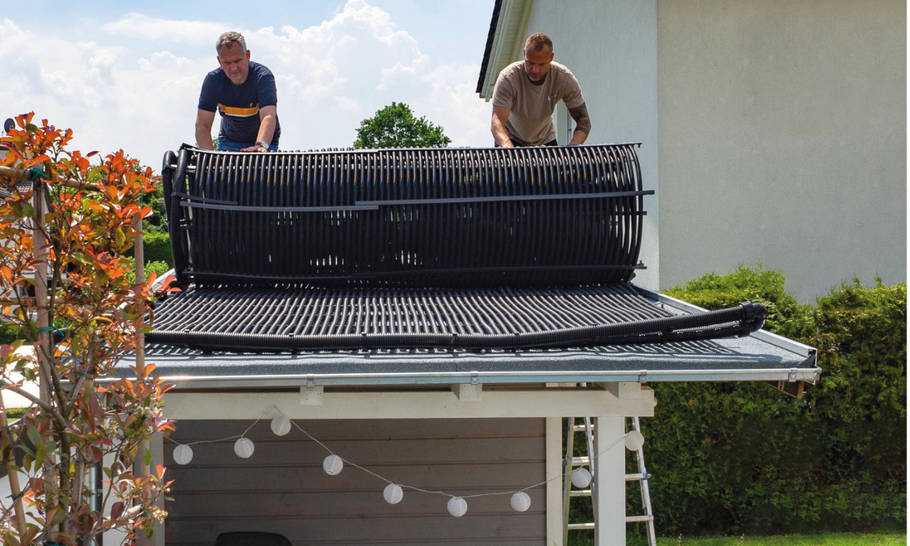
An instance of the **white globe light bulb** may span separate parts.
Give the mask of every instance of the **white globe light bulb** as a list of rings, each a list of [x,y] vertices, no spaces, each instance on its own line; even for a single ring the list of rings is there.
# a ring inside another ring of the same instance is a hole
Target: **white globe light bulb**
[[[571,476],[571,483],[578,489],[584,489],[592,482],[592,476],[589,470],[584,467],[580,467],[573,470]]]
[[[518,512],[525,512],[530,508],[531,502],[530,496],[526,493],[522,491],[514,493],[511,497],[510,502],[512,509]]]
[[[447,503],[447,510],[452,516],[457,518],[463,516],[467,511],[468,506],[466,500],[460,497],[451,497]]]
[[[255,447],[253,442],[249,438],[241,437],[235,442],[234,447],[234,451],[237,456],[243,458],[249,458],[253,455]]]
[[[403,492],[402,488],[398,484],[390,483],[384,488],[383,492],[383,496],[386,502],[390,504],[396,504],[400,502],[403,498]]]
[[[190,446],[183,444],[179,444],[174,448],[173,453],[173,458],[176,463],[180,465],[185,465],[191,462],[193,456],[193,452]]]
[[[278,436],[282,436],[286,435],[290,431],[291,427],[290,421],[288,417],[282,414],[276,416],[271,420],[270,427],[273,433]]]
[[[338,474],[342,471],[343,467],[343,460],[338,455],[330,454],[324,458],[323,463],[323,468],[326,474],[333,476]]]
[[[643,446],[644,442],[644,438],[642,434],[637,431],[633,430],[626,433],[624,440],[625,446],[629,451],[635,451],[639,449]]]

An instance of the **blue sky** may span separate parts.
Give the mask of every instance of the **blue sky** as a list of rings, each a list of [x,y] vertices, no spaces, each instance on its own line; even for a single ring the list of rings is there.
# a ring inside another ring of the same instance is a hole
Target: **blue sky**
[[[217,67],[213,43],[222,30],[239,30],[245,34],[253,59],[270,67],[276,76],[282,132],[281,149],[305,149],[351,146],[358,123],[391,101],[402,101],[443,128],[457,146],[490,146],[489,127],[490,106],[474,93],[494,0],[397,0],[269,1],[258,6],[249,2],[177,2],[168,0],[153,3],[98,1],[85,4],[37,1],[7,5],[0,16],[0,113],[5,117],[32,110],[59,126],[73,128],[78,149],[108,152],[120,148],[157,169],[164,151],[194,140],[193,127],[199,90],[205,72]]]

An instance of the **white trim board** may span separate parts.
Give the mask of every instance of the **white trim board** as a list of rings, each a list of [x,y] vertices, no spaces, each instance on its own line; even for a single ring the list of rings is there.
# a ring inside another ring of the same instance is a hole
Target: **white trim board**
[[[165,415],[173,419],[236,420],[267,418],[275,414],[276,409],[292,419],[402,419],[425,418],[535,418],[587,415],[653,417],[654,405],[654,392],[649,388],[634,384],[631,388],[615,389],[617,395],[605,390],[585,389],[521,391],[483,391],[478,398],[460,398],[452,391],[416,392],[320,392],[315,401],[312,393],[272,392],[237,393],[233,392],[195,392],[189,393],[173,392],[165,395]]]

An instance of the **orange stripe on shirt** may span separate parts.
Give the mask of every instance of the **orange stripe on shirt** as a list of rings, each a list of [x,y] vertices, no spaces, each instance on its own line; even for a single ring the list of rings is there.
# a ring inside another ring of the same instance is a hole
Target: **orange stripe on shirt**
[[[247,108],[227,106],[219,103],[218,106],[219,110],[225,115],[229,115],[241,117],[248,117],[256,115],[259,111],[259,107],[255,106]]]

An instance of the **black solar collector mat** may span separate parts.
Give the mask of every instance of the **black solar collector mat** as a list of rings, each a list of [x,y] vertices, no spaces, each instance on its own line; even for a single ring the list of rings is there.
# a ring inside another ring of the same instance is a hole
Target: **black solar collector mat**
[[[747,334],[761,327],[766,310],[752,303],[711,313],[672,315],[629,283],[639,263],[644,195],[635,144],[567,147],[373,150],[257,153],[212,152],[185,147],[165,155],[162,173],[177,283],[184,291],[158,304],[147,342],[207,350],[265,351],[438,348],[461,350],[551,348],[675,342]]]
[[[206,151],[188,148],[166,154],[162,173],[178,282],[184,285],[270,285],[280,282],[429,286],[563,285],[630,280],[637,267],[644,208],[642,182],[635,144],[566,147],[448,149],[362,150],[252,154]]]
[[[509,287],[468,289],[418,288],[338,288],[311,286],[285,286],[270,288],[194,288],[166,299],[155,307],[155,331],[146,335],[146,341],[202,349],[258,350],[273,351],[327,349],[450,347],[465,349],[556,347],[577,347],[593,345],[668,342],[747,334],[759,328],[764,320],[764,308],[750,303],[732,309],[696,315],[672,315],[627,282],[601,286],[521,289]]]

